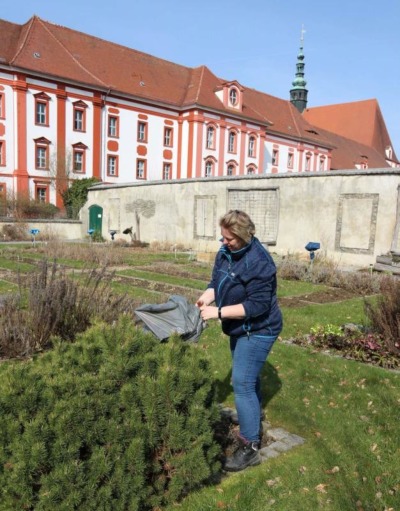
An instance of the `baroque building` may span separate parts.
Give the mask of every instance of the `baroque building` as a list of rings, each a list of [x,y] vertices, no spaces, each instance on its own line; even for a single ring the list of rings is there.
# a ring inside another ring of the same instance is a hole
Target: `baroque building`
[[[398,163],[377,100],[327,107],[307,108],[307,93],[304,69],[303,40],[298,55],[296,76],[287,101],[247,87],[235,80],[222,80],[205,66],[189,68],[58,25],[33,17],[22,25],[0,20],[0,194],[23,194],[62,207],[61,192],[72,178],[94,177],[106,183],[118,184],[139,181],[202,178],[256,174],[317,172],[341,169],[395,167]],[[363,128],[342,120],[356,109]]]

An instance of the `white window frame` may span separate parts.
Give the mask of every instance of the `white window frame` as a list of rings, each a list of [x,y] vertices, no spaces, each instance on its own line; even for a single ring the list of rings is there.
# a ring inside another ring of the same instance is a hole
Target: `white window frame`
[[[237,106],[238,102],[238,90],[237,92],[236,88],[232,87],[229,92],[229,100],[231,105],[233,106]]]
[[[107,160],[107,175],[113,177],[117,176],[118,174],[118,160],[117,156],[113,155],[108,155]]]
[[[39,125],[46,125],[47,123],[47,111],[46,113],[47,107],[47,103],[43,101],[37,101],[36,104],[36,124]]]
[[[215,129],[213,126],[209,126],[207,127],[206,140],[206,148],[209,149],[214,149]]]
[[[147,122],[142,121],[138,121],[137,136],[137,140],[144,143],[147,142],[147,126],[148,126]]]
[[[118,137],[118,117],[114,116],[109,116],[108,121],[108,136],[114,138]]]
[[[167,162],[166,162],[164,163],[163,164],[163,180],[167,180],[171,179],[172,175],[172,167],[171,163]]]
[[[249,137],[248,146],[248,156],[251,157],[255,157],[256,139],[254,135],[250,135]]]
[[[169,127],[164,127],[164,146],[167,147],[172,147],[173,135],[173,128]]]
[[[212,161],[208,160],[205,163],[205,177],[212,177],[213,175],[214,165]]]

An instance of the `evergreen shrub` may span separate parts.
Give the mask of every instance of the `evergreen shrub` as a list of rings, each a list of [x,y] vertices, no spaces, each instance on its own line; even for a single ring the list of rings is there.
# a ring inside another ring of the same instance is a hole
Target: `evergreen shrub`
[[[95,325],[79,336],[74,344],[59,342],[53,349],[28,361],[2,363],[0,367],[0,510],[69,511],[139,511],[154,510],[178,500],[190,491],[211,480],[219,470],[220,447],[215,440],[214,428],[219,416],[215,402],[210,366],[205,352],[197,345],[191,345],[174,336],[166,343],[160,343],[151,335],[136,327],[131,319],[125,316],[112,325]]]

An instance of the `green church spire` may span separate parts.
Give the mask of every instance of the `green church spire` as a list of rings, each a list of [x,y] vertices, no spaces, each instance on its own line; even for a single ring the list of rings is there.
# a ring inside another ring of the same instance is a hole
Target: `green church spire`
[[[307,106],[307,99],[308,91],[306,88],[307,81],[304,78],[304,55],[303,51],[304,35],[305,31],[303,26],[301,32],[300,48],[297,58],[296,71],[296,76],[292,83],[293,87],[290,91],[290,100],[299,111],[301,114]]]

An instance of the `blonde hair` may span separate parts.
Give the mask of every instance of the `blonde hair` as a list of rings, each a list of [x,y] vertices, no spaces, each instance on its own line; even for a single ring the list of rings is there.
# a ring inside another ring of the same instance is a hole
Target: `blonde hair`
[[[255,233],[255,226],[248,214],[243,211],[239,210],[230,210],[224,215],[220,218],[219,225],[224,228],[230,231],[231,233],[245,242],[245,244],[249,243]]]

